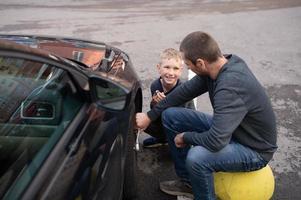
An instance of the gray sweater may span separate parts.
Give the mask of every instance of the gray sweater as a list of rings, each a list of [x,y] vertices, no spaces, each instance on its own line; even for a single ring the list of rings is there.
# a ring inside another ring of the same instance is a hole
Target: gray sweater
[[[276,142],[277,140],[275,116],[269,99],[263,88],[242,59],[234,55],[229,55],[225,57],[229,60],[221,69],[215,81],[207,76],[196,76],[192,79],[184,83],[171,92],[166,98],[159,103],[151,110],[147,114],[152,121],[159,117],[166,108],[180,105],[208,91],[210,99],[214,111],[212,127],[209,130],[201,133],[195,132],[185,132],[184,137],[185,143],[189,144],[202,146],[213,152],[217,152],[227,145],[232,139],[258,152],[266,161],[270,160],[277,148]]]

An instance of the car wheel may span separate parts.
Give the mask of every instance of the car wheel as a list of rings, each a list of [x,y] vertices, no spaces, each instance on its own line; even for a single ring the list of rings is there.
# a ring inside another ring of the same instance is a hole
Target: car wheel
[[[135,143],[136,134],[137,130],[134,129],[134,125],[135,113],[131,112],[133,113],[132,117],[132,122],[130,126],[129,132],[127,138],[127,148],[125,164],[125,171],[123,195],[123,199],[127,200],[134,199],[136,198],[137,194],[137,182],[136,178],[137,174],[137,153],[134,149]],[[135,111],[135,108],[133,108],[133,111]]]

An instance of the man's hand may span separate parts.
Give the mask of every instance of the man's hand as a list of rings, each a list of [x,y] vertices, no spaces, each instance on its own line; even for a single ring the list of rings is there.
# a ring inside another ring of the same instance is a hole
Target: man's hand
[[[141,129],[144,130],[148,127],[151,122],[150,118],[146,115],[148,114],[142,113],[137,113],[136,116],[136,127]]]
[[[155,105],[166,97],[164,93],[159,91],[160,90],[156,90],[155,94],[152,96],[152,99],[151,104],[154,105]]]
[[[184,141],[184,136],[183,138],[184,133],[179,133],[181,134],[177,134],[175,138],[174,139],[174,140],[176,147],[181,148],[185,147],[186,145]]]

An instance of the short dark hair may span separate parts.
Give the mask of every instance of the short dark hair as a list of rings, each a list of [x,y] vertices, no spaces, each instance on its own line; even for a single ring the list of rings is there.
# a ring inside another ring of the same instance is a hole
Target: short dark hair
[[[203,59],[210,63],[215,62],[219,57],[223,57],[220,49],[216,41],[208,34],[204,32],[198,31],[197,32],[193,32],[187,35],[183,40],[180,45],[180,51],[184,53],[184,58],[189,60],[193,63],[196,64],[196,60],[199,58]]]

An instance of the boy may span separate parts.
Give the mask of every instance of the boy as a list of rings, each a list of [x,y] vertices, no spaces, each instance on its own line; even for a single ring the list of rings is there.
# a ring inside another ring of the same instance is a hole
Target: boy
[[[172,48],[168,48],[163,51],[160,55],[160,61],[157,65],[157,67],[160,77],[154,81],[152,83],[150,88],[152,97],[150,104],[151,109],[159,102],[164,99],[168,94],[181,84],[181,82],[179,79],[182,73],[183,65],[183,61],[180,52]],[[167,144],[166,137],[164,133],[163,128],[160,116],[158,119],[151,123],[149,127],[144,131],[153,137],[148,138],[143,141],[143,146],[148,148],[157,147],[162,145]],[[182,107],[193,109],[195,109],[193,102],[189,101],[182,105]]]

